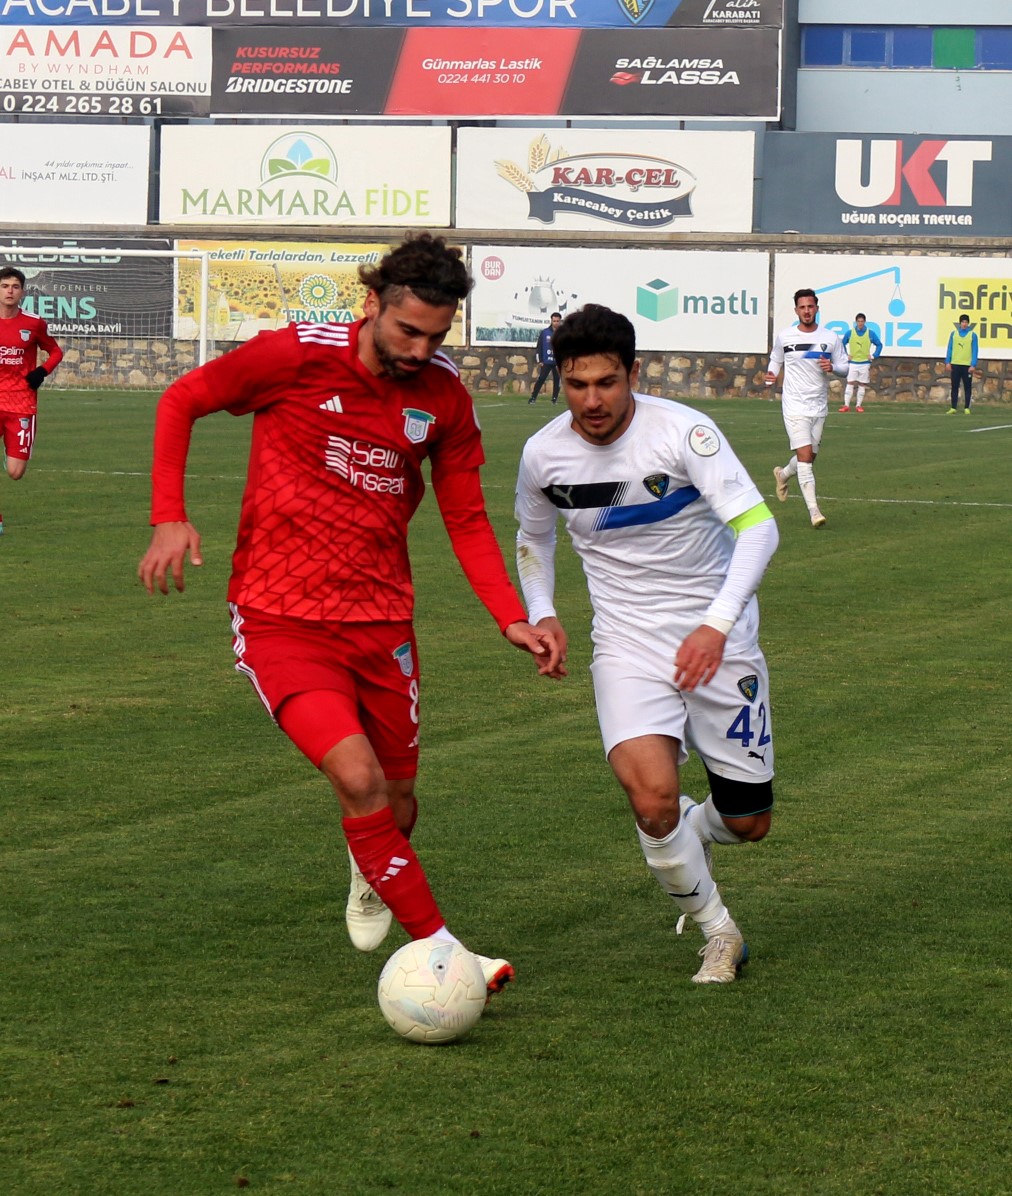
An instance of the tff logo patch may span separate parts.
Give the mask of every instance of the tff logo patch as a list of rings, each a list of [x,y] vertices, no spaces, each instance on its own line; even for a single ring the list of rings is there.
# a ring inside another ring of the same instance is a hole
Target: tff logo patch
[[[414,670],[412,647],[409,641],[396,648],[392,653],[393,658],[397,661],[403,675],[408,678],[412,677]]]

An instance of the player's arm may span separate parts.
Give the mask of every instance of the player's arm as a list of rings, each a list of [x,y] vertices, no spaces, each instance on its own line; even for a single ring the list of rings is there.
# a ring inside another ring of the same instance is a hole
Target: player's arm
[[[177,592],[184,590],[184,563],[187,555],[192,565],[201,566],[200,535],[187,518],[185,503],[185,471],[193,425],[197,419],[219,408],[206,387],[199,370],[185,375],[172,384],[163,395],[157,406],[152,469],[151,542],[138,567],[138,575],[149,594],[156,586],[164,594],[168,593],[169,575]]]
[[[955,333],[950,333],[950,334],[947,344],[945,359],[945,365],[948,370],[951,366],[952,355]]]
[[[516,562],[521,588],[531,621],[538,627],[553,632],[561,645],[564,661],[568,650],[568,636],[557,615],[554,603],[557,512],[533,482],[522,459],[517,484],[515,514],[519,524],[516,540]]]
[[[777,381],[784,364],[784,353],[782,344],[779,335],[775,339],[771,352],[764,381],[766,385],[771,385]]]
[[[841,337],[836,337],[831,350],[830,359],[830,368],[833,373],[844,378],[849,371],[849,357],[845,346]]]
[[[486,512],[478,467],[448,471],[433,468],[432,479],[434,492],[455,554],[471,587],[493,617],[506,639],[515,646],[532,653],[536,659],[539,674],[555,677],[564,675],[562,649],[552,632],[534,627],[528,619],[509,577],[502,554]]]
[[[765,502],[761,502],[730,521],[728,525],[736,534],[735,545],[723,585],[712,601],[700,626],[682,641],[675,658],[675,682],[683,690],[690,691],[700,684],[709,684],[722,659],[727,637],[758,588],[764,573],[779,543],[779,535],[776,523]]]
[[[869,329],[872,351],[870,356],[872,361],[876,360],[882,355],[883,345],[881,339],[874,330]]]
[[[183,566],[187,555],[194,566],[202,565],[199,533],[189,521],[185,503],[185,471],[193,426],[198,418],[224,409],[235,415],[246,415],[272,402],[277,394],[298,385],[295,363],[285,355],[291,329],[262,333],[229,353],[183,375],[166,390],[157,406],[152,467],[151,543],[138,568],[138,575],[150,594],[156,587],[167,595],[169,575],[178,591],[184,590]]]
[[[36,336],[36,344],[48,355],[45,365],[38,365],[26,374],[26,382],[32,389],[37,391],[49,375],[55,370],[62,360],[64,355],[62,350],[57,341],[48,333],[48,329],[44,326]]]

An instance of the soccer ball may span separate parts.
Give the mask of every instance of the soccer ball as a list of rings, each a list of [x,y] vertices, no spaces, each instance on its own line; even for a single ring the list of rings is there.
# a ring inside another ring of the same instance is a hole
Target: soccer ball
[[[484,1009],[487,997],[486,984],[480,963],[474,955],[458,943],[430,937],[410,942],[396,951],[384,965],[378,981],[378,1002],[384,1017],[396,1032],[411,1041],[428,1044],[447,1043],[464,1037],[477,1023]]]

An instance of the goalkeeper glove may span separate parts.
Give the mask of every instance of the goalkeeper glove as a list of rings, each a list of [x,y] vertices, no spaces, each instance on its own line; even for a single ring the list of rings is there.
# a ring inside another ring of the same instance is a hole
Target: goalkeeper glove
[[[37,390],[47,377],[47,372],[43,367],[39,366],[27,373],[26,380],[28,384],[33,390]]]

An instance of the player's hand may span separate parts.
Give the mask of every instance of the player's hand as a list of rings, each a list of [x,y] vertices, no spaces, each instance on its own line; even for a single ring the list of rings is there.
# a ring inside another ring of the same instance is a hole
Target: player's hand
[[[47,372],[41,365],[33,369],[26,374],[26,381],[30,388],[37,391],[47,377]]]
[[[832,363],[830,358],[826,356],[820,356],[819,363],[820,368],[824,373],[828,373],[832,372]]]
[[[162,594],[168,594],[168,577],[170,573],[176,590],[182,592],[185,587],[183,574],[184,560],[188,553],[191,565],[198,567],[204,563],[200,549],[201,537],[190,522],[168,522],[155,525],[149,547],[138,567],[138,576],[149,594],[153,594],[155,584]]]
[[[567,675],[565,660],[567,643],[565,633],[556,619],[542,619],[536,627],[525,621],[519,621],[508,625],[504,632],[505,638],[513,645],[529,652],[534,656],[539,675],[559,679]]]
[[[701,684],[706,685],[714,676],[722,660],[726,638],[723,633],[707,625],[701,625],[683,640],[676,655],[674,676],[675,684],[682,690],[690,692]]]
[[[767,372],[764,376],[764,386],[773,386],[777,379],[777,375],[771,372]]]

